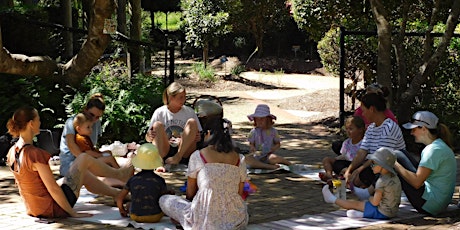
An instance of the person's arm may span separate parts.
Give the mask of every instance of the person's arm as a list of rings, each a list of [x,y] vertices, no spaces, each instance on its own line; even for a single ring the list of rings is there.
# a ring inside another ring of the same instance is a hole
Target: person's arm
[[[271,154],[272,153],[279,149],[280,149],[280,142],[275,142],[270,149]]]
[[[419,189],[424,183],[430,174],[431,174],[432,170],[428,168],[422,166],[418,167],[416,172],[415,173],[410,171],[406,169],[400,164],[396,162],[394,167],[397,173],[407,182],[416,189]]]
[[[116,203],[119,210],[120,215],[124,217],[127,217],[129,212],[124,206],[123,201],[128,194],[130,192],[126,189],[122,189],[118,196],[116,198]]]
[[[195,178],[188,177],[187,181],[186,198],[187,200],[192,201],[198,190],[197,179]]]
[[[70,152],[76,157],[80,154],[82,153],[82,152],[78,146],[75,141],[75,134],[68,134],[65,136],[67,145]]]
[[[372,205],[377,206],[379,205],[383,197],[383,191],[379,189],[376,189],[373,196],[370,197],[369,200],[370,201]]]
[[[365,159],[368,153],[367,151],[363,149],[359,149],[356,156],[354,157],[346,171],[344,175],[348,182],[349,180],[350,182],[351,173],[353,173],[362,163]]]
[[[48,191],[57,204],[72,217],[88,217],[93,215],[86,213],[78,213],[72,208],[62,190],[60,186],[56,182],[53,174],[51,170],[48,165],[40,163],[33,163],[33,168],[38,172],[40,177]]]

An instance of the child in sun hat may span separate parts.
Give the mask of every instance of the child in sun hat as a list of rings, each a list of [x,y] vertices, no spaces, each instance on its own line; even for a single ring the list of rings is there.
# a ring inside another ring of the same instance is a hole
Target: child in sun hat
[[[247,155],[245,159],[246,163],[250,168],[272,169],[276,169],[280,166],[277,164],[291,165],[291,162],[282,157],[273,153],[280,148],[280,137],[277,130],[273,128],[274,120],[276,120],[276,116],[270,113],[270,109],[268,105],[264,104],[258,104],[253,114],[248,115],[248,119],[254,122],[254,127],[249,134],[248,139],[250,146],[250,155]]]
[[[396,155],[397,150],[395,151],[385,147],[381,147],[372,154],[367,155],[367,159],[372,161],[372,170],[374,174],[380,174],[380,175],[376,182],[374,195],[370,197],[368,201],[361,201],[337,199],[331,192],[329,189],[329,185],[325,185],[322,190],[323,196],[326,203],[333,203],[343,208],[348,209],[347,214],[348,217],[379,219],[388,219],[395,216],[398,212],[401,198],[401,190],[402,190],[400,181],[393,167],[394,167],[397,158]]]
[[[156,147],[150,143],[146,143],[139,147],[136,154],[132,160],[133,166],[143,170],[130,178],[118,196],[116,200],[120,215],[125,217],[129,215],[131,219],[137,222],[154,223],[159,222],[164,215],[159,205],[159,198],[165,194],[170,194],[174,192],[168,191],[165,180],[153,171],[157,168],[162,167],[163,161]],[[128,194],[131,193],[131,203],[124,206],[123,201]]]

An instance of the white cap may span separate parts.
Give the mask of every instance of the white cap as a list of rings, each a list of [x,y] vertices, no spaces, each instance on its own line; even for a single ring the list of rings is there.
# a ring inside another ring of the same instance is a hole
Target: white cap
[[[418,127],[422,127],[424,126],[429,129],[436,129],[437,127],[438,121],[438,117],[434,114],[428,111],[417,111],[412,117],[412,118],[411,122],[405,124],[402,126],[406,129],[412,129]]]

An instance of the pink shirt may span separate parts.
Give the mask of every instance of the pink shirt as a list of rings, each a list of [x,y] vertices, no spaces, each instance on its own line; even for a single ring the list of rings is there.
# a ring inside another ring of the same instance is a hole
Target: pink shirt
[[[361,106],[355,110],[354,116],[358,116],[362,118],[364,120],[366,128],[370,125],[370,122],[363,116],[363,112]],[[390,109],[386,109],[384,112],[384,113],[386,117],[391,119],[392,120],[396,123],[398,123],[398,122],[395,116]]]

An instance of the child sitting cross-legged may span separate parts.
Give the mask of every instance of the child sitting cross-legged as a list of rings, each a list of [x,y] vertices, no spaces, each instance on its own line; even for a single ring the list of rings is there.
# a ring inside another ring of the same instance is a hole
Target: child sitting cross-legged
[[[333,172],[336,176],[343,175],[342,171],[348,167],[360,148],[361,142],[364,136],[365,130],[365,124],[364,120],[360,117],[356,116],[352,116],[347,119],[345,123],[346,132],[348,137],[342,144],[340,151],[341,155],[334,157],[325,157],[322,161],[325,172],[320,172],[319,175],[320,179],[326,182],[333,178]]]
[[[398,212],[401,199],[401,184],[397,175],[393,168],[396,160],[396,154],[389,148],[382,147],[373,153],[368,155],[367,159],[372,161],[372,170],[374,174],[380,174],[380,175],[376,182],[374,195],[370,197],[368,201],[361,201],[337,199],[331,192],[328,185],[325,185],[322,190],[323,196],[326,203],[333,203],[343,208],[348,209],[347,214],[348,217],[379,219],[388,219],[395,216]]]
[[[120,215],[125,217],[129,216],[134,221],[142,223],[154,223],[159,222],[164,215],[159,205],[159,198],[165,194],[174,194],[173,190],[168,190],[165,180],[154,172],[155,169],[163,166],[163,160],[159,154],[157,149],[152,143],[146,143],[139,147],[136,154],[132,160],[133,166],[143,170],[130,178],[116,199],[117,206],[119,209]],[[131,193],[131,203],[124,204],[123,202],[128,193]]]
[[[273,126],[276,116],[270,113],[270,108],[265,104],[258,104],[254,113],[249,115],[248,114],[248,119],[254,122],[255,127],[251,130],[248,138],[250,146],[250,151],[251,155],[247,155],[245,159],[246,163],[250,168],[269,169],[277,169],[280,164],[291,165],[291,162],[282,157],[275,154],[274,152],[280,148],[280,138],[277,130]]]

